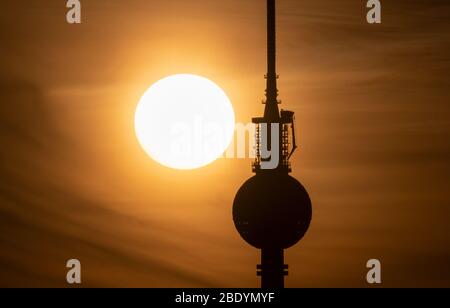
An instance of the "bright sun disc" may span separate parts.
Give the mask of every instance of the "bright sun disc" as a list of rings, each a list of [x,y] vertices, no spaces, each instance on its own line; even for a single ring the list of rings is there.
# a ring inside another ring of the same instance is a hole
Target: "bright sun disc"
[[[182,74],[170,76],[161,80],[150,87],[142,97],[137,107],[135,117],[135,128],[137,137],[142,147],[151,158],[163,165],[171,168],[187,170],[200,168],[211,163],[224,154],[233,139],[235,120],[232,104],[223,90],[209,79],[195,75]]]

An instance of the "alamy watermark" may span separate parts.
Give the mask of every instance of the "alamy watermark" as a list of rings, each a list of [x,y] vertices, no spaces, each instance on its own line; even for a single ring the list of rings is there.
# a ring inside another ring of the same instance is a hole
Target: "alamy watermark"
[[[66,15],[66,19],[67,23],[72,24],[80,24],[81,22],[81,2],[78,0],[68,0],[66,4],[66,7],[70,9],[69,10]]]
[[[366,267],[371,270],[367,273],[366,279],[367,283],[372,284],[380,284],[382,283],[381,274],[381,262],[377,259],[372,259],[367,262]]]
[[[70,268],[69,269],[66,275],[66,279],[67,283],[72,285],[75,284],[81,284],[81,263],[79,260],[75,259],[70,259],[72,260],[68,260],[66,264],[66,268]]]
[[[66,6],[69,10],[66,15],[66,19],[67,23],[72,24],[81,24],[81,4],[80,0],[67,0]],[[366,19],[369,24],[381,24],[381,4],[380,0],[368,0],[366,6],[369,10],[366,16]]]
[[[381,2],[378,0],[369,0],[367,3],[366,7],[370,9],[367,14],[366,18],[368,23],[371,24],[380,24],[381,22]]]
[[[173,123],[169,129],[168,140],[167,158],[174,161],[183,160],[191,160],[196,161],[204,157],[211,157],[212,153],[224,153],[218,158],[229,159],[259,159],[261,169],[276,169],[281,162],[280,149],[282,141],[280,140],[283,124],[275,123],[262,123],[257,125],[253,123],[236,123],[234,127],[234,131],[230,142],[230,128],[221,126],[217,123],[206,120],[199,116],[189,121]],[[229,144],[227,149],[223,152],[223,144]]]

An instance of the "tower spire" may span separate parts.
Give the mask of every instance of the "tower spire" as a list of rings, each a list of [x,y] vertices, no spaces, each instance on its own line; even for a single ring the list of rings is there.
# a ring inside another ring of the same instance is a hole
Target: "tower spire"
[[[264,116],[265,118],[274,122],[278,121],[280,117],[279,112],[277,96],[278,96],[277,84],[276,61],[276,11],[275,0],[267,0],[267,63],[268,65],[266,79],[267,79],[266,96],[266,104]]]

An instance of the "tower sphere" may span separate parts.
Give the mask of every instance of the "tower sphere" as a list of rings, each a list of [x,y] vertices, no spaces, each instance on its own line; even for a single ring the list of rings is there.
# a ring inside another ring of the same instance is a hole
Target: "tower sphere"
[[[259,249],[268,248],[275,248],[286,249],[293,246],[302,239],[309,227],[312,217],[312,210],[310,198],[306,190],[301,183],[294,178],[285,173],[275,174],[269,173],[267,174],[259,174],[249,179],[239,190],[235,198],[233,206],[233,219],[236,227],[243,239],[251,245]]]

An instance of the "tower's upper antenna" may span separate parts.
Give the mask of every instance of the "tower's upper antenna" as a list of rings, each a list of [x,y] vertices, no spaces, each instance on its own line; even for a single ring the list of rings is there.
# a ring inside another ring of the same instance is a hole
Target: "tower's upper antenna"
[[[276,122],[280,117],[279,113],[277,96],[278,96],[277,84],[276,61],[276,17],[275,0],[267,0],[267,51],[268,71],[266,76],[267,80],[266,97],[265,118],[272,120]]]

